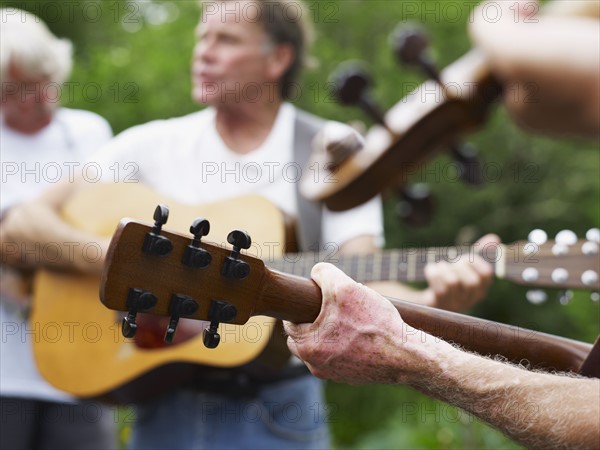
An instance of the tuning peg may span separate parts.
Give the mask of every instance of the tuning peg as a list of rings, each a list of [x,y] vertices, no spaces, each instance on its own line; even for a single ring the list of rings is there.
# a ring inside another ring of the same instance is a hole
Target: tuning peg
[[[593,270],[587,270],[582,273],[581,277],[581,281],[585,286],[589,286],[592,287],[597,286],[599,280],[599,276],[597,272]]]
[[[328,122],[324,127],[321,134],[323,145],[328,156],[329,170],[334,170],[351,156],[361,150],[364,145],[364,140],[360,134],[352,128],[336,122]]]
[[[573,296],[574,296],[573,291],[569,290],[563,290],[565,291],[561,291],[558,295],[558,299],[561,305],[566,305],[572,300]]]
[[[210,229],[210,225],[209,221],[203,218],[196,218],[190,227],[190,231],[194,236],[191,243],[185,249],[182,259],[182,263],[189,267],[196,268],[202,268],[208,266],[212,259],[210,253],[200,247],[201,239],[209,233]]]
[[[228,278],[239,279],[243,279],[247,277],[250,271],[250,266],[239,258],[241,249],[248,249],[251,245],[251,238],[245,231],[235,230],[228,234],[227,240],[233,247],[231,254],[225,258],[221,272],[222,275]]]
[[[347,62],[339,65],[330,78],[334,88],[335,95],[342,104],[347,105],[360,107],[363,111],[377,123],[387,128],[382,111],[370,95],[370,89],[373,83],[370,75],[365,68],[355,62]]]
[[[404,24],[399,24],[395,29],[390,36],[391,44],[395,55],[398,61],[402,64],[418,67],[430,78],[441,84],[440,74],[428,52],[429,44],[429,40],[427,34],[421,27],[411,26],[407,26]]]
[[[592,292],[590,295],[590,297],[593,302],[597,302],[600,301],[600,293],[596,292]]]
[[[555,237],[555,242],[560,244],[567,245],[567,246],[574,245],[577,241],[577,236],[573,231],[569,230],[563,230],[559,232],[558,232],[556,236]]]
[[[203,343],[208,348],[216,348],[220,342],[220,336],[217,331],[220,322],[229,322],[235,319],[237,315],[237,308],[233,305],[223,301],[213,300],[211,304],[208,317],[209,317],[210,323],[209,327],[203,331]]]
[[[547,243],[547,233],[544,231],[540,229],[534,229],[529,233],[528,237],[528,241],[534,243],[538,245],[543,245],[546,241]]]
[[[399,195],[400,199],[396,207],[396,213],[398,217],[411,226],[419,227],[428,225],[432,221],[434,210],[434,202],[429,187],[423,183],[418,183],[406,187],[400,191]]]
[[[145,237],[142,249],[145,253],[153,254],[159,256],[166,256],[171,252],[173,247],[171,241],[164,236],[160,235],[162,227],[168,220],[169,210],[166,205],[158,205],[155,210],[153,217],[155,222],[152,229]]]
[[[131,288],[129,291],[126,303],[128,310],[127,316],[123,318],[122,325],[122,335],[127,338],[132,338],[135,336],[137,329],[136,317],[137,313],[147,311],[156,305],[158,299],[152,293],[135,288]]]
[[[586,239],[591,242],[600,243],[600,229],[598,228],[592,228],[586,232]]]
[[[172,294],[171,301],[169,306],[170,320],[164,338],[165,343],[172,343],[175,335],[176,330],[180,317],[191,316],[198,310],[199,304],[193,299],[184,295]]]
[[[548,297],[546,292],[542,290],[528,290],[526,294],[526,298],[531,304],[538,305],[543,303],[547,300],[547,296]]]
[[[475,147],[469,144],[462,144],[456,143],[450,146],[451,153],[457,165],[460,179],[470,185],[479,186],[483,184],[482,169],[482,165]]]
[[[599,253],[599,244],[593,241],[587,241],[582,244],[581,251],[584,255],[594,255]]]

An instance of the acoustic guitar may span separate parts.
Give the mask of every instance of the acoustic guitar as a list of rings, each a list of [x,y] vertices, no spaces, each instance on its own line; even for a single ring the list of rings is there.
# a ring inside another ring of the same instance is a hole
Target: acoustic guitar
[[[224,323],[221,333],[222,339],[218,348],[209,350],[202,345],[202,335],[177,345],[167,345],[162,342],[165,330],[144,328],[135,339],[123,338],[118,316],[98,303],[99,277],[71,273],[42,270],[36,274],[31,322],[36,332],[33,348],[38,367],[43,376],[56,387],[79,397],[101,397],[112,402],[127,403],[145,398],[167,379],[173,384],[175,376],[198,366],[237,367],[254,360],[261,355],[276,330],[274,318],[264,316],[252,318],[244,327]],[[185,234],[198,214],[210,218],[211,236],[224,236],[240,222],[252,237],[252,245],[244,253],[264,260],[271,268],[305,277],[317,261],[328,261],[340,267],[356,280],[364,282],[379,280],[424,281],[424,264],[442,259],[453,261],[461,253],[479,251],[494,265],[497,277],[528,285],[567,288],[598,289],[598,280],[594,281],[593,273],[598,273],[598,260],[593,253],[581,251],[587,243],[580,241],[557,252],[552,241],[540,246],[526,241],[485,249],[440,248],[390,250],[368,255],[342,256],[333,247],[320,254],[310,253],[285,255],[286,229],[281,211],[261,197],[244,197],[204,206],[180,205],[158,194],[142,184],[110,185],[102,184],[78,193],[66,203],[62,212],[64,219],[76,227],[101,236],[111,236],[120,218],[125,216],[143,218],[160,202],[169,202],[171,206],[170,228]],[[557,277],[554,271],[563,267],[572,267],[569,277]],[[141,345],[141,337],[145,332],[146,342],[150,333],[154,345]],[[221,247],[231,247],[228,243],[222,242]],[[239,214],[249,210],[253,214]]]
[[[267,268],[262,260],[243,254],[241,250],[249,245],[251,238],[245,231],[233,230],[227,237],[232,249],[208,243],[198,237],[162,230],[163,221],[156,216],[154,225],[129,219],[122,220],[112,239],[102,277],[100,296],[102,303],[109,308],[127,313],[127,317],[123,319],[122,332],[130,336],[137,331],[136,316],[142,312],[171,318],[165,336],[165,340],[171,340],[181,317],[209,322],[203,333],[203,345],[211,351],[216,351],[223,344],[221,337],[223,324],[245,325],[252,317],[268,316],[296,322],[313,322],[320,312],[321,292],[313,281]],[[517,362],[527,361],[534,367],[556,370],[577,372],[593,347],[589,344],[401,301],[390,299],[409,325],[461,345],[469,350],[484,354],[498,354]]]

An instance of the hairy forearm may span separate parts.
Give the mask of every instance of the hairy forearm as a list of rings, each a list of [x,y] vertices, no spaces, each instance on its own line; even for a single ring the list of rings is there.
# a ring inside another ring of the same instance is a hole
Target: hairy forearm
[[[422,392],[468,411],[497,428],[515,440],[531,448],[600,448],[600,380],[528,371],[522,368],[452,349],[438,347],[442,352],[435,358],[430,377],[424,377],[425,382],[411,384]]]

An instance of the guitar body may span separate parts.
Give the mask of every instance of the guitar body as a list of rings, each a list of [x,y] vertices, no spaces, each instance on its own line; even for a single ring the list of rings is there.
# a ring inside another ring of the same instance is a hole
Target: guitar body
[[[208,349],[203,345],[201,334],[181,344],[152,348],[140,348],[133,339],[125,339],[121,333],[121,315],[103,306],[99,300],[100,277],[45,270],[40,270],[35,279],[31,324],[37,334],[33,347],[35,359],[40,372],[52,385],[77,397],[100,398],[120,403],[133,402],[147,397],[166,385],[161,381],[168,378],[170,387],[174,385],[174,377],[192,376],[199,365],[226,368],[241,366],[257,358],[265,348],[273,333],[276,320],[265,316],[254,317],[244,326],[222,324],[220,328],[221,344],[215,349]],[[235,228],[243,228],[252,235],[253,243],[247,254],[259,257],[267,257],[262,252],[270,251],[269,257],[282,257],[285,240],[285,229],[281,211],[265,199],[255,196],[242,197],[210,205],[196,206],[178,204],[139,184],[105,184],[84,190],[74,196],[65,206],[62,213],[67,221],[78,228],[103,236],[111,236],[122,216],[148,220],[158,203],[167,203],[171,211],[170,227],[188,235],[191,223],[197,216],[210,217],[211,232],[204,240],[211,241],[211,236],[222,237]],[[96,257],[96,249],[90,245],[86,253],[91,258]],[[223,241],[215,242],[222,247],[231,247]]]

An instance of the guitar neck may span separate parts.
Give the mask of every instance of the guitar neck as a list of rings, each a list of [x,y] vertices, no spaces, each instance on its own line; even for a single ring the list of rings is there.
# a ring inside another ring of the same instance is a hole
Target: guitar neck
[[[389,299],[399,312],[405,322],[413,327],[482,355],[500,355],[515,363],[520,364],[526,361],[533,367],[551,370],[578,372],[593,347],[589,344],[539,332],[429,307],[395,299]],[[254,313],[296,322],[313,322],[318,316],[321,306],[321,291],[313,281],[272,271],[267,276],[261,301]]]
[[[473,250],[467,247],[432,247],[428,248],[420,248],[387,250],[369,254],[339,255],[328,253],[302,253],[288,254],[282,259],[266,262],[268,266],[278,271],[309,278],[312,267],[318,262],[328,262],[336,266],[356,281],[363,283],[387,280],[403,282],[416,282],[425,281],[425,266],[430,263],[442,261],[452,262],[457,260],[459,256],[467,254]],[[498,277],[503,277],[504,265],[502,259],[496,260],[495,255],[479,254],[493,266]]]

